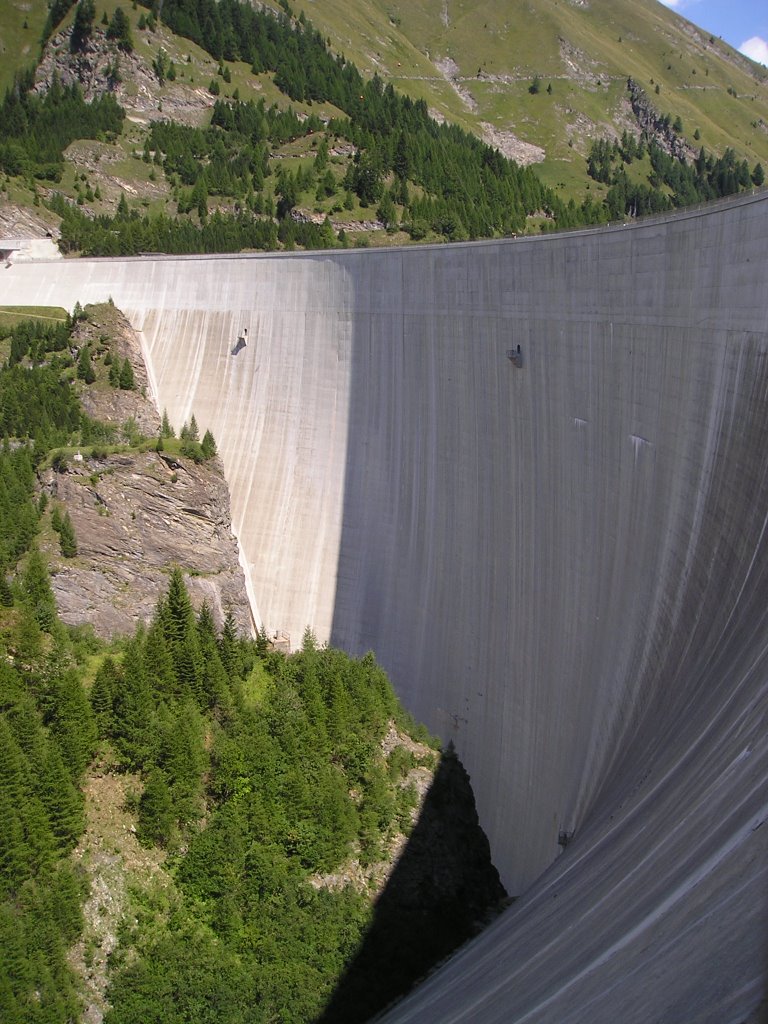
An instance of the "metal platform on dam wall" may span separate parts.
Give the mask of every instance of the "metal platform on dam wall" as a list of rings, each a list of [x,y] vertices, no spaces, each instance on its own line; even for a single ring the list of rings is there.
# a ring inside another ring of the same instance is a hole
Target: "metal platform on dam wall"
[[[299,637],[305,625],[355,653],[373,648],[411,710],[454,744],[472,778],[480,816],[507,889],[522,897],[489,929],[392,1013],[392,1020],[588,1022],[755,1022],[768,975],[768,676],[768,193],[637,225],[550,237],[452,246],[277,256],[60,262],[0,268],[0,303],[72,305],[113,298],[140,332],[157,400],[178,427],[193,411],[202,429],[211,427],[223,458],[255,614],[270,628]],[[560,832],[574,833],[561,853]]]

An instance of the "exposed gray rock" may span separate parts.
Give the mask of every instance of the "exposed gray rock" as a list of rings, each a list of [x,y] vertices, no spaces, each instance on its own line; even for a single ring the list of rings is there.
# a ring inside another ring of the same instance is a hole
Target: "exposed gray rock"
[[[243,576],[238,560],[238,546],[231,531],[228,489],[217,460],[199,466],[185,458],[149,451],[141,453],[115,454],[102,459],[88,457],[60,472],[48,471],[43,478],[44,489],[69,511],[77,537],[78,555],[73,559],[57,559],[53,569],[52,583],[62,620],[69,624],[90,623],[99,635],[110,636],[132,630],[139,621],[149,621],[159,598],[166,592],[169,568],[177,564],[184,570],[192,602],[197,607],[207,601],[219,625],[230,610],[242,631],[251,630],[250,614]]]
[[[105,380],[98,380],[93,386],[81,386],[79,396],[83,407],[88,415],[100,421],[122,426],[128,419],[134,419],[139,432],[149,436],[159,434],[161,419],[156,408],[146,397],[149,386],[148,377],[137,335],[121,312],[108,303],[92,308],[88,319],[79,323],[73,333],[73,342],[76,356],[84,345],[108,347],[114,359],[129,359],[133,368],[135,390],[124,390],[110,387]]]
[[[70,514],[79,548],[76,559],[61,558],[56,534],[49,534],[47,544],[52,562],[52,583],[62,621],[71,625],[91,624],[98,635],[109,637],[134,630],[137,623],[150,621],[159,598],[167,591],[169,569],[176,565],[183,568],[193,605],[198,609],[206,600],[219,626],[231,611],[241,632],[250,632],[252,624],[244,576],[238,558],[238,545],[231,528],[229,493],[218,458],[199,465],[174,453],[156,451],[149,440],[144,451],[132,450],[96,456],[92,453],[70,459],[60,471],[49,470],[42,475],[42,488]],[[88,318],[78,323],[72,335],[73,356],[89,344],[97,379],[91,386],[77,382],[81,401],[90,417],[121,427],[133,419],[137,431],[151,438],[160,434],[161,416],[146,396],[148,377],[137,336],[121,312],[110,303],[87,307]],[[135,391],[109,387],[102,356],[109,350],[114,361],[129,359],[134,370]]]
[[[653,107],[644,91],[631,77],[627,82],[631,106],[641,131],[669,155],[691,162],[698,156],[698,151],[691,146],[684,137],[678,134],[670,124],[668,117],[664,117]]]
[[[87,101],[111,91],[131,118],[143,122],[166,118],[189,124],[199,124],[215,100],[203,83],[216,65],[212,60],[200,60],[189,66],[190,76],[198,72],[199,84],[178,80],[161,85],[150,64],[136,51],[128,54],[118,49],[115,43],[107,40],[103,27],[97,24],[82,51],[73,54],[70,49],[71,28],[60,31],[46,45],[43,57],[36,71],[36,92],[46,93],[56,77],[64,87],[77,83]],[[153,45],[166,50],[170,59],[179,59],[174,38],[168,30],[159,25],[151,37]]]

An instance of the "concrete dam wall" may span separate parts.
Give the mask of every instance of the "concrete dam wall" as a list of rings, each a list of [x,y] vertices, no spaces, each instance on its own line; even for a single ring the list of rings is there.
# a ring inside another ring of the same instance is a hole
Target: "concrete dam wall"
[[[398,1022],[757,1022],[768,976],[768,750],[768,193],[640,224],[557,236],[452,246],[276,256],[91,260],[19,265],[0,270],[0,302],[71,305],[113,298],[141,333],[155,396],[177,427],[194,412],[201,429],[212,428],[223,459],[255,617],[299,643],[304,626],[353,653],[374,649],[410,710],[455,746],[472,778],[482,824],[514,906],[390,1014]]]

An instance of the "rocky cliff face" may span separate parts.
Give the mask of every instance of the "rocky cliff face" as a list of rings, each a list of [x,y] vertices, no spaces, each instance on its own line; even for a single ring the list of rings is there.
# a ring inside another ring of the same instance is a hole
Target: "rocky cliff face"
[[[74,527],[78,550],[75,558],[62,558],[55,532],[44,532],[42,539],[52,560],[52,583],[63,622],[70,624],[91,624],[98,635],[109,636],[131,631],[139,621],[148,621],[167,586],[168,573],[175,564],[184,569],[191,598],[197,608],[206,600],[219,624],[230,611],[242,631],[250,631],[252,622],[236,540],[231,531],[229,492],[218,458],[199,464],[183,456],[155,450],[152,440],[132,449],[114,452],[96,448],[60,461],[41,475],[42,488],[62,514],[68,511]],[[72,340],[82,345],[90,343],[97,380],[82,389],[82,403],[92,417],[121,426],[131,418],[143,434],[156,436],[161,422],[157,411],[141,392],[147,380],[138,342],[129,324],[113,306],[89,308],[89,318],[78,325]],[[115,359],[131,359],[137,390],[122,390],[106,387],[98,354],[99,350]]]
[[[114,41],[107,40],[104,28],[98,23],[80,51],[73,53],[70,47],[71,31],[69,27],[58,32],[47,43],[36,73],[36,91],[46,93],[56,78],[64,87],[77,84],[88,101],[110,91],[132,119],[141,122],[166,118],[186,124],[199,124],[214,103],[214,98],[203,83],[207,82],[216,66],[211,59],[197,58],[188,66],[188,79],[160,84],[156,73],[139,48],[130,53],[119,50]],[[156,53],[161,48],[165,50],[170,60],[182,61],[174,35],[159,24],[153,33],[147,33],[147,38]],[[199,85],[194,86],[192,80],[196,71]]]
[[[121,427],[132,418],[138,431],[146,436],[156,436],[160,430],[161,418],[153,403],[147,399],[149,383],[137,335],[121,312],[108,303],[90,307],[88,317],[77,324],[72,336],[73,356],[77,358],[82,348],[88,345],[94,358],[97,380],[91,385],[77,385],[82,406],[89,416],[99,421]],[[99,368],[98,361],[100,356],[105,356],[108,351],[112,361],[129,359],[133,370],[134,384],[132,389],[111,388],[105,379],[108,375]]]
[[[629,78],[627,85],[631,107],[641,132],[656,143],[666,153],[679,159],[692,162],[698,157],[699,151],[690,145],[684,137],[676,132],[669,122],[669,118],[663,116],[653,107],[644,91],[637,82]]]

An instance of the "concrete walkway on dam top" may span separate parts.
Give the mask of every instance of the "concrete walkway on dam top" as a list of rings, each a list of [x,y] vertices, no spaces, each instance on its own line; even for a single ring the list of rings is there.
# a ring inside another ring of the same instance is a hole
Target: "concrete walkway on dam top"
[[[63,261],[0,267],[0,304],[81,304],[113,298],[139,332],[157,403],[178,427],[192,414],[215,435],[232,494],[233,517],[256,619],[298,641],[305,626],[355,654],[373,648],[412,713],[453,743],[469,772],[496,863],[515,904],[386,1017],[391,1021],[724,1024],[763,1020],[768,971],[768,564],[768,192],[672,216],[597,231],[440,247],[252,256]],[[520,344],[522,367],[506,358]],[[559,833],[574,833],[561,852]]]

